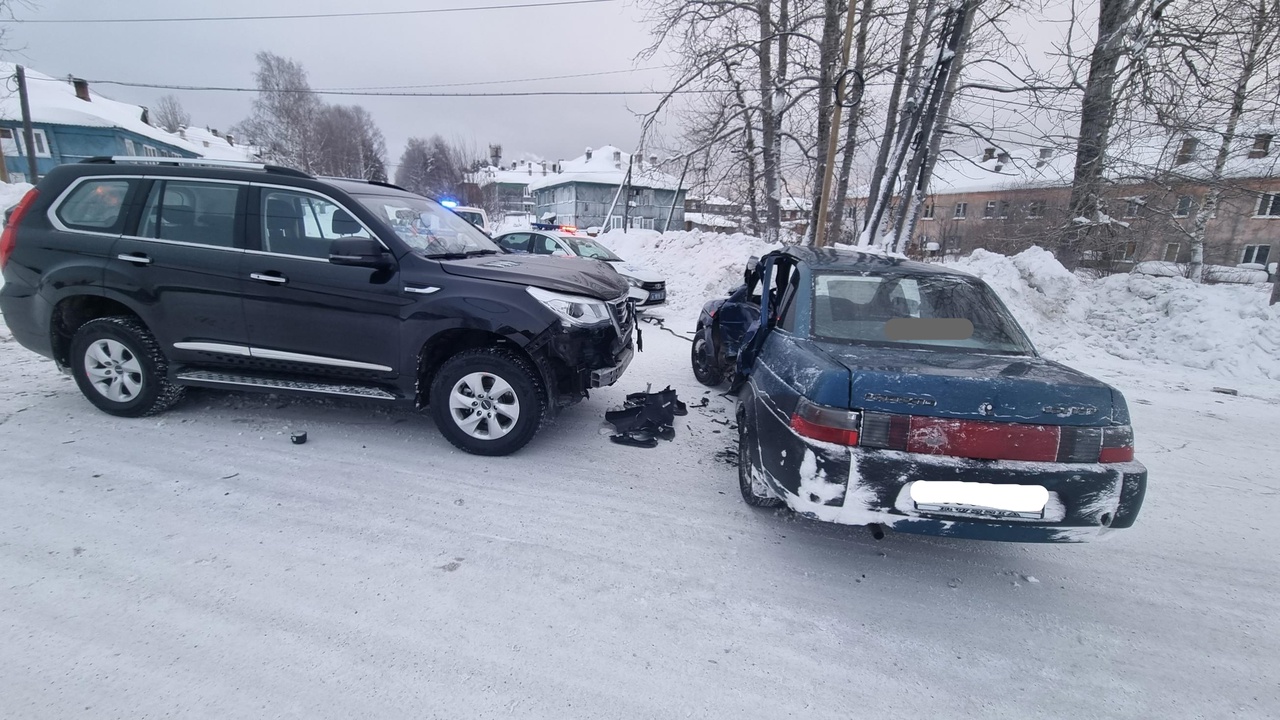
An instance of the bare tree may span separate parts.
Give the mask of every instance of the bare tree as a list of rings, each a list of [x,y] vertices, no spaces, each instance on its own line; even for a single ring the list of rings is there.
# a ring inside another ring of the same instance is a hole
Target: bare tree
[[[318,149],[318,139],[315,130],[315,120],[319,116],[323,104],[310,87],[305,69],[298,63],[266,51],[257,53],[258,70],[254,73],[259,93],[253,104],[251,116],[238,126],[237,133],[261,149],[261,155],[265,161],[311,172],[315,171]]]
[[[438,134],[427,138],[410,138],[402,155],[395,176],[395,183],[413,192],[434,197],[461,197],[467,173],[474,171],[482,160],[473,149],[460,142],[450,143]]]
[[[158,99],[152,116],[159,127],[170,133],[176,133],[182,128],[189,126],[191,121],[191,116],[184,108],[176,96],[172,95],[165,95]]]
[[[385,141],[381,132],[367,111],[361,106],[323,105],[315,120],[317,151],[313,168],[315,172],[325,175],[385,181],[387,177],[385,162],[386,150]]]

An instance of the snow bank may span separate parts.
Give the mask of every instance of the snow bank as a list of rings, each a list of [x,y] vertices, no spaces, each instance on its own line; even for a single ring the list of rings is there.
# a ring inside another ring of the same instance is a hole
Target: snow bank
[[[1066,361],[1085,359],[1102,352],[1128,360],[1167,363],[1241,379],[1280,379],[1280,306],[1268,307],[1270,286],[1199,285],[1181,277],[1157,277],[1141,274],[1118,274],[1099,280],[1083,280],[1068,272],[1049,252],[1035,246],[1011,258],[980,250],[951,264],[982,278],[996,290],[1044,354]]]
[[[1045,355],[1068,363],[1086,361],[1104,354],[1145,363],[1166,363],[1242,380],[1280,379],[1280,306],[1268,307],[1270,285],[1198,285],[1185,278],[1129,274],[1115,275],[1101,280],[1083,279],[1066,270],[1050,252],[1036,246],[1011,257],[979,250],[948,265],[980,277],[993,287]],[[652,269],[667,277],[668,306],[652,311],[677,332],[691,333],[702,305],[740,283],[747,259],[777,248],[748,235],[682,231],[663,234],[651,230],[611,231],[600,240],[626,260]]]
[[[17,204],[21,199],[34,185],[27,183],[0,183],[0,225],[3,221],[3,212],[9,208]]]

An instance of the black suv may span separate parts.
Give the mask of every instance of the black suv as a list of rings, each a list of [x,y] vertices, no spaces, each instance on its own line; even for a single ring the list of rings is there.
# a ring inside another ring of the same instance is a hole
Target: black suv
[[[96,158],[55,168],[12,211],[0,242],[0,311],[16,340],[70,370],[87,399],[107,413],[134,418],[163,411],[179,400],[186,386],[344,396],[430,407],[440,431],[463,451],[488,455],[509,454],[528,443],[545,415],[585,398],[590,388],[614,384],[632,359],[635,324],[626,281],[604,262],[507,255],[476,228],[433,201],[386,184],[316,177],[267,165],[152,158]]]

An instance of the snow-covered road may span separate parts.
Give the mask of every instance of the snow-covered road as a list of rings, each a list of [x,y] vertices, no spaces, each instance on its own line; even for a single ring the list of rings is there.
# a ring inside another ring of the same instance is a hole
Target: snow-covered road
[[[514,458],[464,456],[438,436],[427,417],[359,404],[194,392],[177,409],[156,419],[121,420],[96,412],[52,365],[17,346],[0,326],[0,718],[400,718],[759,718],[940,717],[1207,718],[1280,716],[1280,529],[1276,437],[1280,408],[1274,399],[1220,396],[1180,375],[1117,360],[1085,368],[1119,384],[1130,397],[1140,451],[1153,480],[1139,525],[1092,546],[1031,546],[948,541],[892,534],[878,543],[863,529],[828,526],[746,507],[738,496],[724,398],[677,421],[677,439],[652,450],[615,447],[601,432],[602,413],[626,391],[674,384],[688,401],[703,394],[686,368],[687,344],[656,330],[620,385],[567,412]],[[308,430],[310,443],[290,445],[291,430]]]

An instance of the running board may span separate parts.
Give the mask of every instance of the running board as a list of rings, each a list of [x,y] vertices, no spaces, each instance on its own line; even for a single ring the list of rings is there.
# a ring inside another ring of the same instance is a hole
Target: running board
[[[248,375],[200,370],[179,371],[174,377],[177,381],[183,384],[222,388],[240,388],[249,390],[266,391],[296,392],[380,400],[397,400],[399,396],[379,387],[359,384],[298,381]]]

